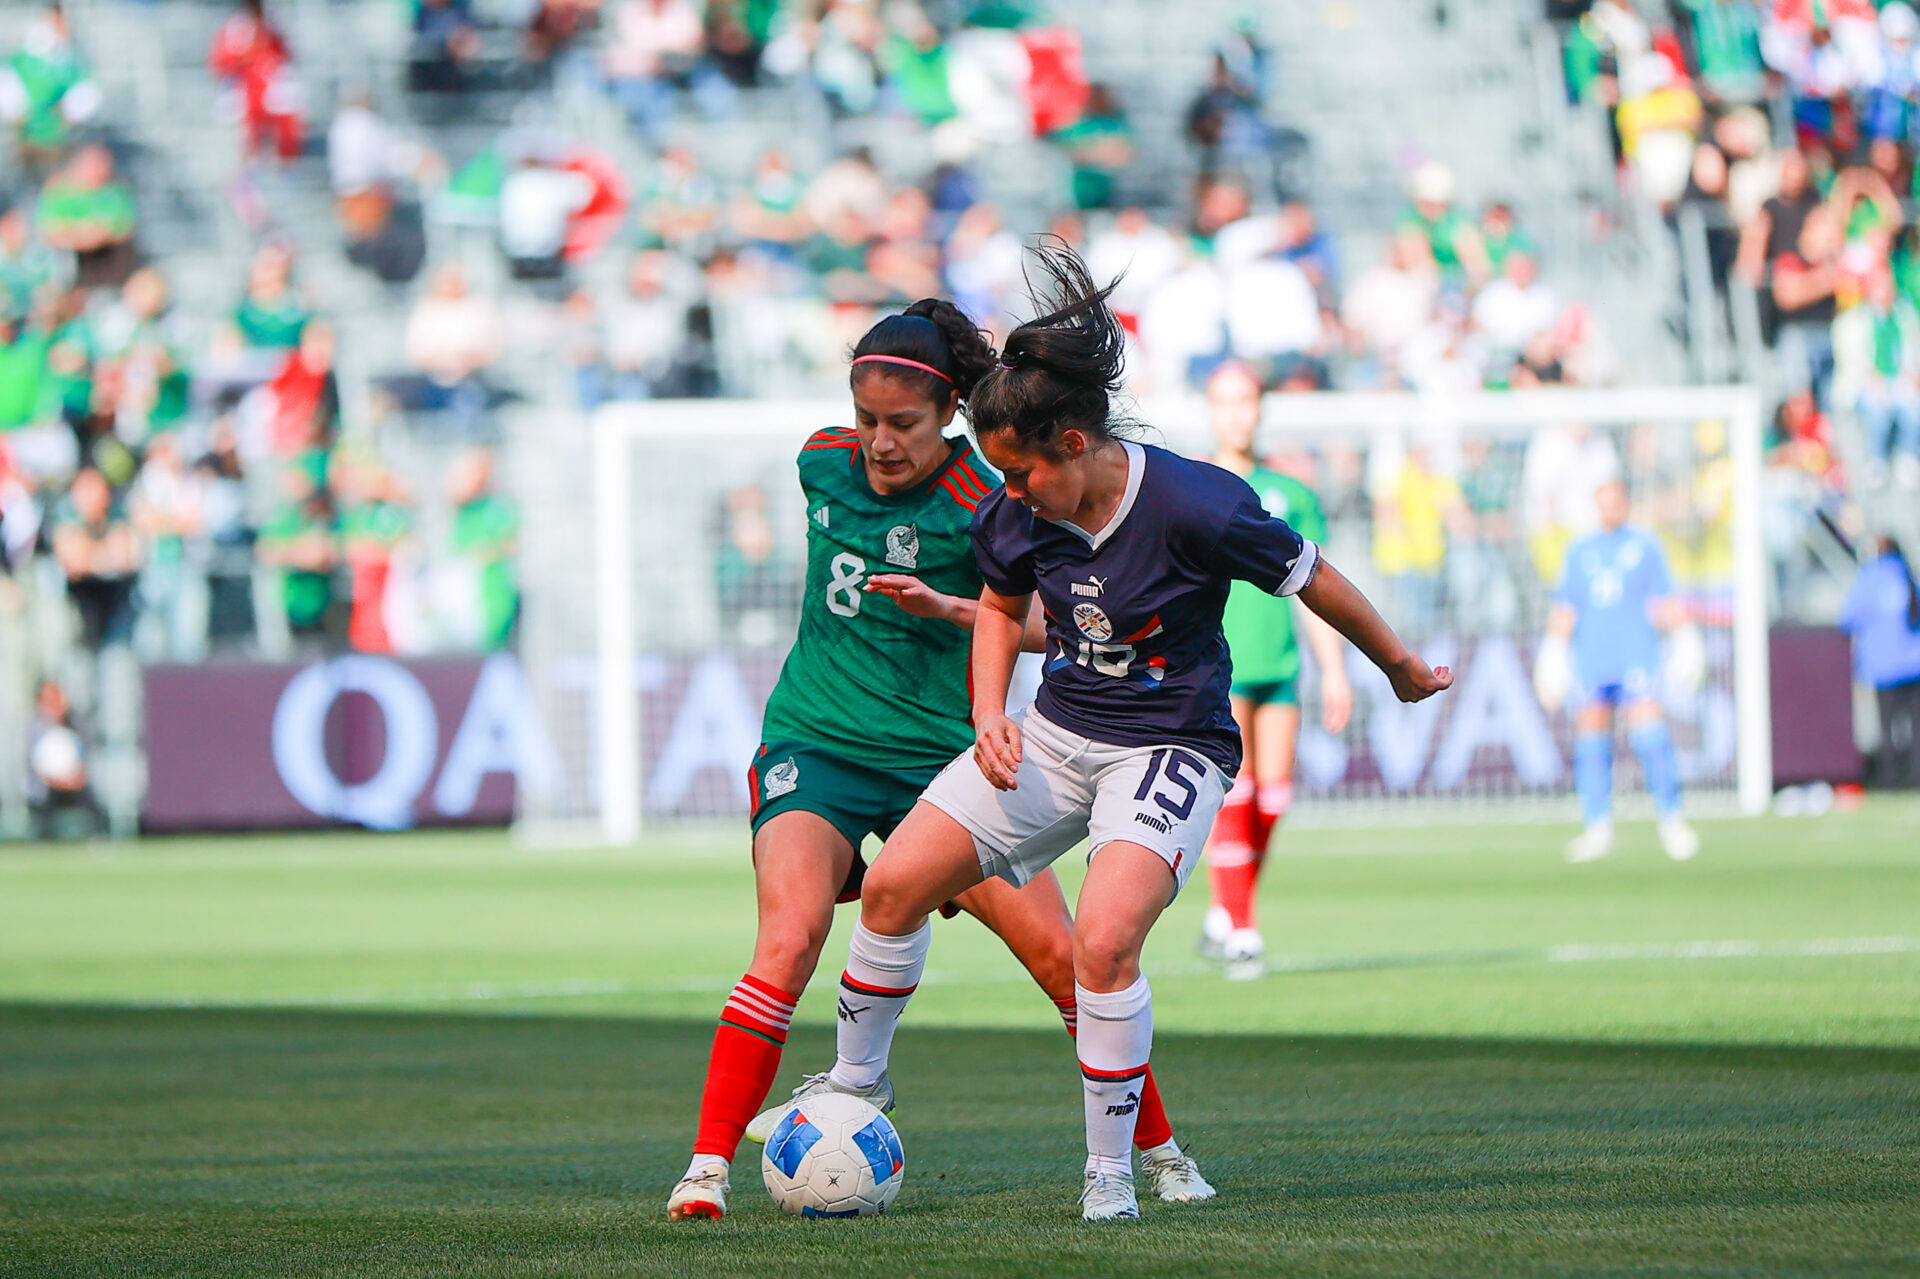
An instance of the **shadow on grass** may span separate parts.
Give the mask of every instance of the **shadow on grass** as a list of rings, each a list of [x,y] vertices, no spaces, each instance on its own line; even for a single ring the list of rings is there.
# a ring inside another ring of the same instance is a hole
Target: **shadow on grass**
[[[1056,1033],[903,1028],[895,1056],[909,1181],[895,1212],[874,1223],[802,1223],[778,1215],[758,1187],[753,1146],[739,1165],[729,1220],[669,1228],[659,1213],[689,1148],[712,1024],[694,1022],[276,1010],[152,1010],[0,1004],[0,1274],[1008,1274],[1577,1274],[1639,1269],[1756,1274],[1911,1272],[1920,1266],[1920,1050],[1387,1037],[1160,1036],[1154,1058],[1179,1133],[1223,1193],[1194,1208],[1149,1204],[1141,1223],[1099,1231],[1076,1220],[1081,1101],[1068,1040]],[[779,1086],[830,1059],[831,1030],[796,1030]]]

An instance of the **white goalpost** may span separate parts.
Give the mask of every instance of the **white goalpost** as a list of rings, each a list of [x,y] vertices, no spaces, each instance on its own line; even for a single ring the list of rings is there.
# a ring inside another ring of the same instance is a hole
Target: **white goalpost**
[[[1443,399],[1393,393],[1274,394],[1266,400],[1259,450],[1317,488],[1329,521],[1326,551],[1433,660],[1455,663],[1460,680],[1446,698],[1400,708],[1357,654],[1349,668],[1358,696],[1353,725],[1336,737],[1317,725],[1317,672],[1304,670],[1299,812],[1308,821],[1571,816],[1568,723],[1541,710],[1526,678],[1566,541],[1584,530],[1582,509],[1609,458],[1634,491],[1634,520],[1653,526],[1672,560],[1677,588],[1708,639],[1708,674],[1701,688],[1666,690],[1693,811],[1763,811],[1771,794],[1766,562],[1762,534],[1762,419],[1759,393],[1745,387],[1490,392]],[[589,485],[558,485],[528,505],[525,564],[526,662],[537,715],[564,766],[550,785],[521,793],[523,828],[627,844],[649,824],[745,816],[744,770],[757,739],[760,711],[793,634],[804,574],[805,516],[792,466],[797,448],[812,430],[851,420],[845,398],[826,401],[655,401],[604,406],[590,419]],[[1195,455],[1209,450],[1204,402],[1180,397],[1135,405],[1146,440]],[[1637,767],[1622,758],[1621,788],[1636,790]]]

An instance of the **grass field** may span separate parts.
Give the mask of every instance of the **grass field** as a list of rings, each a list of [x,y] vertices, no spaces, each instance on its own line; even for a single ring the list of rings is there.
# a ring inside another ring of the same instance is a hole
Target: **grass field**
[[[964,1275],[1089,1274],[1920,1274],[1920,805],[1878,800],[1859,813],[1812,820],[1709,823],[1697,862],[1666,864],[1643,827],[1610,862],[1569,868],[1556,857],[1564,829],[1520,826],[1286,833],[1263,889],[1262,917],[1278,970],[1265,981],[1227,985],[1191,957],[1201,895],[1177,902],[1146,956],[1156,991],[1156,1060],[1179,1133],[1223,1191],[1214,1204],[1148,1207],[1140,1224],[1093,1230],[1078,1222],[1079,1089],[1051,1006],[969,920],[944,924],[895,1057],[909,1180],[895,1211],[873,1222],[800,1222],[775,1213],[743,1160],[728,1221],[667,1227],[664,1192],[684,1164],[712,1020],[751,939],[750,881],[736,832],[691,832],[619,854],[524,852],[499,833],[165,841],[112,849],[0,852],[0,1274],[437,1274]],[[828,1059],[832,1001],[823,988],[803,1002],[782,1082]]]

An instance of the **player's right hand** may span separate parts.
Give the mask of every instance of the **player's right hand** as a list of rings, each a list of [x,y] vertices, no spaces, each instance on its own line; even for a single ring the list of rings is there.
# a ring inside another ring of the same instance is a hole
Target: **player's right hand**
[[[1450,687],[1454,678],[1449,667],[1430,668],[1418,655],[1409,654],[1404,663],[1388,672],[1390,681],[1396,695],[1401,702],[1410,703],[1418,702]]]
[[[996,789],[1009,791],[1017,789],[1017,774],[1022,754],[1021,729],[1005,713],[977,718],[975,760],[982,774]]]

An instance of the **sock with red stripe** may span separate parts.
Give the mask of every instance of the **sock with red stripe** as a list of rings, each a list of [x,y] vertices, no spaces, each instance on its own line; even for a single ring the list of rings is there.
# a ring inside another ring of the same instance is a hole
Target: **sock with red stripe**
[[[1259,785],[1255,799],[1252,839],[1255,866],[1264,862],[1272,832],[1290,808],[1294,792],[1293,784],[1289,781]]]
[[[892,1039],[900,1017],[923,972],[932,934],[930,919],[916,932],[903,937],[886,937],[868,930],[863,922],[855,925],[847,967],[841,979],[837,1038],[838,1058],[831,1074],[835,1082],[850,1089],[872,1086],[886,1070]]]
[[[1128,987],[1116,992],[1092,992],[1076,984],[1076,996],[1083,1021],[1076,1039],[1083,1079],[1088,1157],[1086,1171],[1130,1176],[1132,1168],[1131,1150],[1146,1086],[1152,1036],[1151,990],[1143,975]]]
[[[1251,927],[1256,855],[1254,840],[1256,788],[1250,776],[1243,774],[1236,779],[1216,817],[1205,853],[1212,890],[1212,904],[1226,912],[1234,929]]]
[[[789,1023],[798,998],[747,973],[734,988],[722,1012],[713,1043],[694,1147],[697,1159],[707,1156],[732,1161],[745,1127],[761,1106],[777,1074]]]
[[[1138,1118],[1134,1136],[1134,1144],[1143,1151],[1171,1143],[1174,1137],[1153,1072],[1150,1066],[1143,1078]],[[1053,1000],[1062,1018],[1069,1036],[1077,1040],[1077,1003],[1074,998]]]

